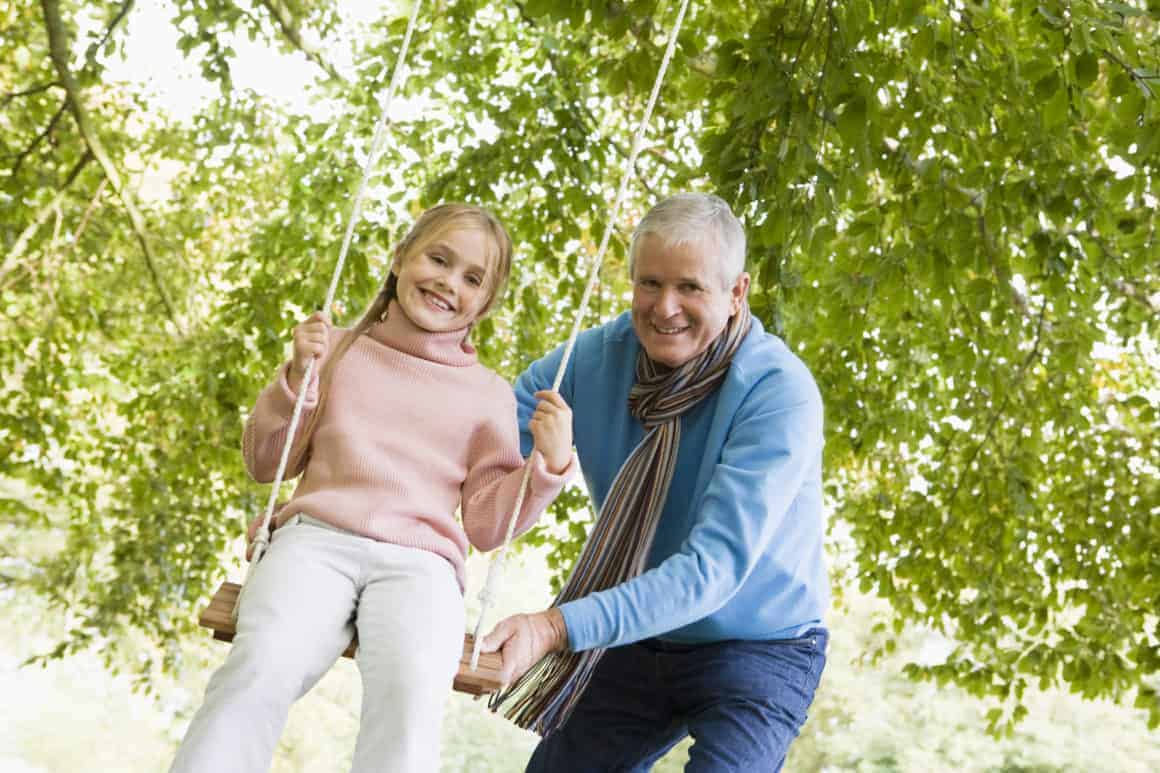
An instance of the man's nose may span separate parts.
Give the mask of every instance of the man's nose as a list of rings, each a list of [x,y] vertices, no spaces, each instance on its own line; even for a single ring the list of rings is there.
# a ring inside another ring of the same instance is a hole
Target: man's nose
[[[666,318],[676,315],[680,310],[680,304],[678,294],[674,289],[668,288],[663,288],[658,295],[655,307],[655,313],[662,318]]]

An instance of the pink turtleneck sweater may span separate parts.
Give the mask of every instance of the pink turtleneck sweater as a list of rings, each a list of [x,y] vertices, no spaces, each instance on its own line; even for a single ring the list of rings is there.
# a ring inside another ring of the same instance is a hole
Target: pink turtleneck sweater
[[[277,525],[299,512],[375,540],[428,550],[446,558],[453,566],[462,588],[468,542],[484,552],[501,545],[523,475],[514,394],[509,384],[477,361],[474,349],[465,340],[465,330],[434,334],[416,327],[394,302],[387,320],[376,324],[355,342],[338,363],[325,409],[316,428],[306,469],[291,499],[274,515]],[[287,381],[288,362],[259,396],[243,435],[243,454],[248,471],[259,482],[273,481],[296,398]],[[558,476],[550,473],[537,452],[527,463],[533,465],[531,478],[515,533],[526,532],[561,489],[575,463]],[[308,388],[300,429],[317,405],[317,375]],[[335,327],[332,332],[330,352],[349,331]],[[304,471],[287,470],[288,479]],[[462,524],[455,517],[459,507]]]

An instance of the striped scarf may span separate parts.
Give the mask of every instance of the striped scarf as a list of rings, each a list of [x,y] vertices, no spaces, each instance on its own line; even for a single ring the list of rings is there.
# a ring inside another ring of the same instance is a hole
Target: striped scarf
[[[636,379],[628,398],[630,413],[642,423],[647,433],[627,459],[617,475],[590,536],[564,588],[553,602],[553,607],[613,587],[643,573],[660,515],[664,508],[680,445],[680,417],[719,387],[752,322],[746,304],[729,320],[724,331],[700,354],[673,370],[657,364],[641,349],[636,361]],[[493,711],[510,698],[512,702],[504,715],[522,728],[546,735],[563,725],[583,693],[605,649],[594,649],[581,652],[551,652],[507,689],[493,696],[489,704]]]

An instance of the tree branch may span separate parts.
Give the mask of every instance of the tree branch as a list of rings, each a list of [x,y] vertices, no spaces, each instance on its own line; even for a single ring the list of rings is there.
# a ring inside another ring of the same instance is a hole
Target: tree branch
[[[10,176],[15,177],[18,173],[24,161],[43,141],[49,137],[64,114],[67,108],[67,98],[66,98],[43,131],[39,133],[25,149],[16,156],[16,159],[9,172]]]
[[[6,107],[11,102],[15,99],[40,93],[60,84],[54,80],[40,85],[17,91],[5,93],[0,101],[0,108]]]
[[[1154,300],[1158,295],[1149,292],[1148,288],[1141,289],[1135,281],[1130,278],[1106,276],[1103,271],[1099,271],[1099,276],[1106,284],[1125,298],[1141,305],[1153,314],[1160,313],[1160,304]],[[1087,239],[1094,243],[1099,249],[1106,260],[1116,263],[1121,261],[1103,239],[1091,218],[1087,218],[1086,222],[1087,230],[1082,232],[1074,229],[1069,231],[1068,235],[1080,241]],[[1094,203],[1088,198],[1088,202],[1094,207]]]
[[[344,79],[336,70],[322,55],[318,50],[304,40],[292,14],[281,0],[259,0],[261,6],[267,9],[278,25],[286,39],[309,59],[326,72],[329,77],[337,81],[346,83]]]
[[[1131,79],[1146,92],[1149,98],[1156,96],[1147,80],[1147,79],[1140,75],[1138,71],[1124,61],[1110,50],[1105,48],[1101,50],[1107,57],[1124,69]]]
[[[87,150],[70,172],[65,181],[58,190],[55,196],[39,210],[33,221],[19,236],[0,269],[0,280],[16,268],[33,236],[59,206],[66,192],[85,166],[93,159],[92,153]]]
[[[124,0],[121,6],[110,22],[106,29],[104,34],[99,42],[89,46],[86,52],[86,56],[87,66],[94,64],[96,55],[99,51],[110,39],[115,29],[127,15],[134,4],[135,0]]]
[[[101,179],[97,189],[84,213],[78,226],[71,237],[71,247],[75,252],[80,237],[84,232],[91,216],[95,210],[99,200],[108,182],[108,177]]]
[[[1033,346],[1021,366],[1004,398],[1002,403],[990,418],[983,437],[975,447],[963,466],[963,473],[958,479],[947,502],[946,509],[948,513],[953,513],[953,506],[965,479],[969,474],[971,466],[989,440],[999,419],[1003,416],[1007,406],[1011,401],[1016,387],[1022,381],[1025,374],[1034,361],[1038,354],[1044,330],[1048,301],[1046,297],[1041,304]],[[944,531],[953,519],[953,514],[944,525]]]
[[[130,192],[122,182],[120,175],[105,150],[90,121],[81,99],[80,87],[69,67],[69,58],[67,34],[60,12],[58,0],[41,0],[50,46],[50,53],[60,81],[67,93],[67,102],[87,147],[100,166],[119,197],[128,215],[132,228],[143,251],[148,268],[170,318],[183,336],[184,330],[170,295],[163,281],[147,235],[145,221]]]
[[[1156,314],[1160,313],[1160,307],[1154,299],[1156,295],[1150,295],[1140,289],[1134,282],[1122,279],[1112,279],[1109,284],[1124,297],[1141,305],[1145,308],[1152,314]]]
[[[1010,292],[1012,301],[1024,316],[1030,318],[1034,315],[1027,298],[1012,285],[1010,271],[1002,268],[996,257],[998,250],[994,237],[987,225],[985,210],[981,202],[977,205],[978,212],[977,223],[982,244],[992,273]]]
[[[10,175],[15,176],[19,171],[24,161],[44,140],[48,138],[68,108],[67,91],[66,98],[47,126],[32,142],[27,148],[18,155],[10,171]],[[88,48],[86,70],[94,64],[95,53],[110,39],[115,29],[125,17],[134,4],[135,0],[125,0],[121,7],[108,26],[99,42]],[[5,95],[0,107],[6,106],[14,98],[39,93],[54,87],[65,88],[59,79],[21,91],[13,92]]]

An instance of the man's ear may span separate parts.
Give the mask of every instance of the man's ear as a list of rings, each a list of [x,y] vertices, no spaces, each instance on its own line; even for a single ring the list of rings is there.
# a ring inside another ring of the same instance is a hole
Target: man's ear
[[[747,296],[748,291],[750,284],[750,275],[746,272],[742,272],[730,289],[731,299],[731,315],[738,313]]]

